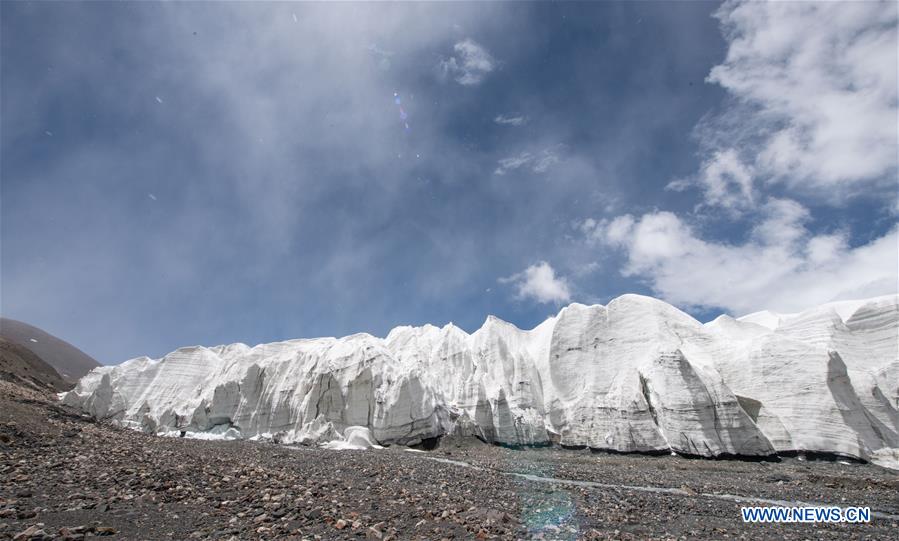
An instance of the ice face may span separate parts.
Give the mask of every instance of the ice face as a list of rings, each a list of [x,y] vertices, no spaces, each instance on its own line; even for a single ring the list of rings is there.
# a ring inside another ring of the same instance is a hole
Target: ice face
[[[809,451],[842,454],[899,469],[899,296],[826,305],[791,315],[767,313],[737,320],[726,315],[704,325],[661,300],[627,294],[603,306],[570,305],[533,330],[523,330],[492,316],[472,335],[454,326],[397,327],[383,340],[366,334],[265,344],[182,348],[157,360],[140,358],[90,372],[63,400],[95,416],[160,435],[176,432],[205,437],[269,438],[284,443],[333,441],[338,448],[376,444],[413,444],[448,434],[477,436],[485,440],[510,445],[562,444],[620,451],[669,451],[700,456],[761,456],[784,451]]]

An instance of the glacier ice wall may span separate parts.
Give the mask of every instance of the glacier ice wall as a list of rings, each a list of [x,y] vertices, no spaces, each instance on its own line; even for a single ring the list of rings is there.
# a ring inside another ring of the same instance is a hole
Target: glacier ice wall
[[[182,348],[156,361],[145,357],[93,370],[63,400],[97,417],[154,433],[186,432],[208,437],[269,438],[285,443],[335,441],[349,427],[367,427],[376,443],[414,444],[447,434],[474,435],[487,441],[511,445],[556,443],[626,452],[674,452],[705,456],[762,456],[789,451],[836,453],[899,468],[899,296],[829,304],[798,314],[755,313],[738,320],[725,315],[705,325],[659,299],[625,294],[605,306],[572,304],[531,331],[522,330],[492,316],[472,335],[452,325],[395,328],[383,339],[364,334],[264,344]]]

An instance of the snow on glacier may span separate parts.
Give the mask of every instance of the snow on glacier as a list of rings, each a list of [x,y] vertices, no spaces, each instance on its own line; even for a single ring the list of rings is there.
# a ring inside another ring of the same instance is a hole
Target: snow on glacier
[[[360,426],[353,426],[345,428],[343,435],[340,438],[324,443],[323,447],[334,450],[353,450],[382,449],[383,447],[374,443],[372,439],[370,430],[366,427]]]
[[[560,444],[626,452],[670,452],[706,456],[763,456],[787,451],[837,453],[899,469],[899,295],[833,303],[794,314],[761,312],[737,319],[724,315],[705,325],[661,300],[626,294],[604,306],[571,304],[532,330],[522,330],[491,315],[472,335],[455,326],[396,327],[383,340],[364,333],[346,337],[292,340],[269,344],[181,348],[157,360],[144,357],[92,370],[63,400],[94,416],[147,432],[221,438],[270,439],[281,443],[332,442],[335,448],[362,448],[378,444],[414,444],[445,435],[476,436],[486,441],[510,445]]]

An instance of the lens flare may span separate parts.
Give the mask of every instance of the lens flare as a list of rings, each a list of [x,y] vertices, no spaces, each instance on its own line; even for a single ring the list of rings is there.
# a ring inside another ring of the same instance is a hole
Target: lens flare
[[[406,131],[410,131],[410,127],[408,121],[408,115],[402,106],[402,102],[401,98],[396,91],[394,94],[394,102],[397,107],[399,114],[400,119],[403,124]]]

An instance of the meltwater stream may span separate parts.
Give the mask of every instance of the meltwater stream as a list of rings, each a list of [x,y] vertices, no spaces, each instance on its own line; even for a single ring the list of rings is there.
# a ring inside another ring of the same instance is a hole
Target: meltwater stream
[[[812,506],[841,507],[836,505],[796,501],[789,501],[723,494],[705,493],[693,493],[677,488],[671,488],[602,483],[591,481],[561,479],[523,473],[492,470],[499,474],[525,479],[534,482],[601,489],[605,488],[631,490],[641,492],[658,493],[690,497],[703,497],[742,503],[759,504],[784,507],[808,507]],[[433,457],[422,456],[425,459],[469,468],[481,471],[487,471],[487,469],[462,461]],[[899,515],[872,510],[872,516],[883,519],[899,521]]]

